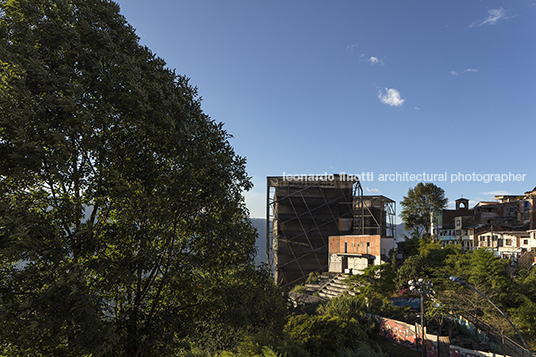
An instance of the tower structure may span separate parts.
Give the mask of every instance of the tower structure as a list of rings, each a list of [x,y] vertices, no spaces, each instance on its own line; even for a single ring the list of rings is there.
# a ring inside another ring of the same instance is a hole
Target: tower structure
[[[308,176],[293,177],[281,176],[267,178],[267,261],[271,268],[276,282],[283,287],[290,287],[304,282],[310,272],[328,271],[328,255],[329,237],[352,234],[356,228],[355,224],[354,201],[356,196],[362,197],[363,192],[359,181],[355,176],[347,175],[314,175]]]

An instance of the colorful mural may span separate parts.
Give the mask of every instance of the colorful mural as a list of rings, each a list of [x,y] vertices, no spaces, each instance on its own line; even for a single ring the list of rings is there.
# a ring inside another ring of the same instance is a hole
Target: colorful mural
[[[413,326],[405,323],[394,320],[378,317],[377,319],[380,325],[380,334],[384,337],[392,341],[410,348],[417,348],[417,337]]]
[[[410,348],[417,349],[420,341],[420,325],[413,326],[406,323],[376,316],[375,318],[380,326],[380,335],[394,342]],[[469,350],[451,344],[449,354],[450,357],[481,357],[496,356],[496,354],[488,352]],[[432,343],[439,338],[435,335],[426,335],[425,340],[426,355],[429,357],[438,357],[438,349],[437,344]]]

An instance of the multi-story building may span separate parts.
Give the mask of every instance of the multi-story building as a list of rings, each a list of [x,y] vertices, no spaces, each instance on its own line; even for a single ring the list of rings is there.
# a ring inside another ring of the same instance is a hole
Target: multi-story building
[[[389,260],[389,253],[393,251],[395,247],[394,237],[389,237],[377,235],[348,235],[344,236],[333,236],[329,237],[329,271],[339,273],[351,271],[354,273],[359,273],[365,268],[372,265],[379,265]]]
[[[477,233],[475,236],[475,248],[482,248],[484,247],[489,248],[495,251],[503,258],[512,258],[516,259],[525,251],[529,248],[530,233],[523,231],[492,230],[490,231]]]
[[[469,200],[465,198],[460,198],[455,201],[456,207],[454,210],[448,209],[444,209],[439,212],[434,212],[432,215],[432,235],[435,240],[439,241],[443,244],[461,244],[464,250],[472,250],[475,221],[475,214],[474,209],[469,209]]]
[[[495,201],[480,201],[472,209],[468,208],[469,200],[463,198],[456,200],[456,209],[452,210],[445,209],[432,215],[432,230],[434,238],[444,244],[461,244],[464,250],[469,250],[484,247],[490,248],[496,251],[498,255],[505,257],[517,257],[523,252],[536,249],[536,212],[534,208],[536,203],[536,188],[521,195],[495,195]]]
[[[523,224],[528,226],[527,230],[536,230],[536,212],[535,208],[536,200],[536,186],[533,190],[525,192],[524,198],[518,201],[519,206],[518,207],[518,221]]]
[[[344,180],[337,175],[328,175],[320,177],[272,177],[268,177],[268,198],[267,223],[268,227],[267,242],[267,261],[273,272],[275,281],[283,287],[290,287],[304,282],[310,272],[327,271],[328,257],[328,237],[334,235],[351,234],[353,230],[353,208],[354,186],[360,182],[353,180]]]
[[[303,283],[311,272],[328,272],[329,248],[329,240],[331,236],[376,235],[383,237],[390,237],[394,241],[395,202],[383,196],[364,196],[359,180],[353,175],[314,175],[302,177],[283,176],[267,178],[267,260],[277,283],[286,288]]]

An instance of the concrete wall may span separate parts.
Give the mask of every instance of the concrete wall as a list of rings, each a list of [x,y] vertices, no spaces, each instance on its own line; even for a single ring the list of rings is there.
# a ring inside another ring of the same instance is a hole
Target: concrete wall
[[[330,254],[328,261],[328,271],[336,273],[343,273],[347,269],[351,269],[355,272],[361,271],[369,266],[368,256],[354,256],[348,255]]]
[[[331,272],[338,273],[342,273],[344,269],[342,263],[343,265],[343,257],[336,254],[330,254],[328,258],[328,271]]]
[[[380,335],[396,343],[415,349],[420,346],[420,340],[421,332],[420,325],[416,324],[415,326],[399,321],[375,316],[376,321],[380,324]],[[510,356],[488,352],[472,350],[453,345],[450,345],[449,355],[453,357],[471,356],[472,357],[488,357],[501,356],[510,357]],[[427,334],[425,330],[425,342],[426,356],[431,357],[438,357],[438,335]]]
[[[361,271],[367,267],[368,267],[368,259],[365,257],[353,257],[349,256],[348,259],[348,269],[352,269],[354,270]]]

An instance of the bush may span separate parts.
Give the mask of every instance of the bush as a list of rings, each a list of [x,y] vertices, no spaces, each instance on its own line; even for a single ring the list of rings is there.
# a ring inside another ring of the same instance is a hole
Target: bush
[[[306,351],[313,357],[321,357],[334,355],[338,349],[344,347],[352,349],[358,347],[360,343],[367,340],[367,337],[355,319],[345,320],[337,317],[321,316],[298,315],[290,318],[285,327],[285,332],[295,341],[305,348]]]
[[[291,290],[291,292],[298,293],[303,293],[303,294],[307,293],[307,288],[303,285],[295,285]]]
[[[311,272],[308,276],[306,280],[306,284],[313,284],[317,282],[319,278],[320,273],[316,272]]]
[[[238,352],[239,356],[270,356],[269,353],[276,353],[278,357],[279,355],[287,357],[309,357],[309,354],[299,345],[288,337],[288,335],[282,340],[277,339],[267,331],[263,331],[254,335],[249,335],[245,337],[238,347]]]
[[[355,349],[342,348],[337,351],[336,357],[388,357],[388,355],[383,353],[380,348],[380,351],[376,351],[370,346],[366,343],[363,342]]]
[[[347,295],[341,295],[337,297],[328,301],[317,308],[317,313],[321,315],[326,315],[339,318],[348,320],[353,318],[359,320],[366,316],[366,307],[363,301],[355,296]]]

